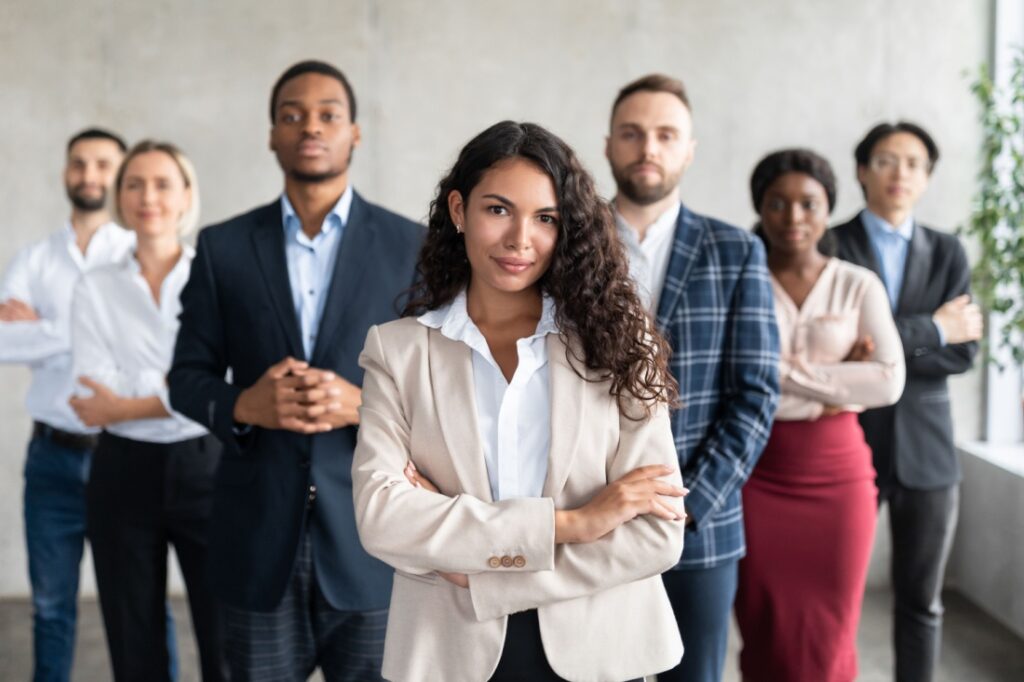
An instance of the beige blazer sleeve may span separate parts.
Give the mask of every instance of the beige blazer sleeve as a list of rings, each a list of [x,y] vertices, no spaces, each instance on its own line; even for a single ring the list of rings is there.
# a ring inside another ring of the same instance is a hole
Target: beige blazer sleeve
[[[492,503],[464,494],[451,497],[414,487],[406,480],[403,470],[410,457],[410,425],[402,407],[400,392],[389,370],[378,328],[372,327],[359,362],[365,370],[358,444],[354,455],[353,486],[356,520],[360,539],[367,552],[399,570],[415,574],[425,574],[434,571],[469,573],[486,569],[485,559],[490,556],[525,555],[529,560],[524,568],[497,568],[497,572],[513,570],[518,572],[550,570],[554,564],[554,503],[550,498],[523,498]]]
[[[630,582],[661,574],[676,564],[682,553],[685,521],[666,521],[651,515],[641,515],[595,542],[558,545],[555,551],[554,570],[530,573],[479,573],[469,577],[471,597],[476,617],[481,621],[548,604],[590,595]],[[607,480],[614,481],[640,466],[663,463],[678,469],[678,461],[667,408],[662,405],[650,419],[636,422],[619,413],[619,444],[614,456],[607,464]],[[668,480],[675,485],[683,485],[677,470]]]
[[[905,385],[905,364],[902,344],[890,311],[889,301],[881,281],[872,276],[868,281],[860,309],[858,333],[860,337],[870,335],[875,344],[875,353],[870,361],[815,364],[802,357],[792,357],[789,362],[783,361],[780,374],[783,395],[787,394],[824,404],[839,405],[855,405],[868,408],[894,404],[899,398]],[[796,418],[787,412],[787,418]]]

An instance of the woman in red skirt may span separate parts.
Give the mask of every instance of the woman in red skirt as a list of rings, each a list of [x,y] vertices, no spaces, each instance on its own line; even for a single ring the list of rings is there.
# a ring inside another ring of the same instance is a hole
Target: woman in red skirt
[[[828,256],[821,244],[835,199],[835,179],[827,160],[808,150],[785,150],[771,154],[756,166],[751,181],[754,205],[761,218],[757,231],[767,246],[781,345],[781,400],[768,444],[742,494],[748,554],[741,562],[735,613],[743,641],[740,665],[745,682],[847,682],[857,677],[856,634],[876,518],[876,491],[870,453],[857,419],[858,410],[895,403],[903,389],[905,374],[903,352],[883,284],[873,272]]]

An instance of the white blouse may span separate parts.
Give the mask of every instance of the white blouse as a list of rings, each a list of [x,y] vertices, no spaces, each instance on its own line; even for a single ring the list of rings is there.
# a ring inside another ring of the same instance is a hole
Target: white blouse
[[[80,280],[76,289],[72,315],[72,352],[74,377],[87,376],[105,385],[118,395],[132,398],[157,396],[172,416],[128,421],[104,427],[110,433],[124,438],[155,443],[172,443],[202,436],[208,433],[204,427],[171,410],[166,382],[166,374],[171,365],[181,309],[180,294],[188,279],[194,250],[184,245],[182,255],[161,284],[159,306],[153,297],[133,253],[116,264],[88,272]],[[76,389],[81,396],[92,393],[79,384]]]
[[[544,298],[541,318],[534,335],[517,340],[518,365],[511,381],[507,381],[492,355],[485,338],[468,314],[466,306],[466,295],[464,290],[448,305],[428,312],[417,319],[424,325],[438,329],[447,338],[464,343],[472,350],[476,410],[492,497],[494,501],[525,497],[540,497],[547,474],[551,426],[550,376],[545,338],[548,333],[558,333],[554,318],[554,303],[549,297]]]
[[[781,394],[776,420],[812,420],[820,417],[826,405],[839,406],[853,411],[893,404],[900,398],[905,382],[905,365],[903,347],[891,313],[885,288],[877,276],[865,268],[832,257],[827,264],[801,306],[797,306],[775,278],[771,278],[780,337],[781,363],[780,372]],[[875,350],[870,360],[859,362],[844,362],[855,342],[868,335],[873,339]]]

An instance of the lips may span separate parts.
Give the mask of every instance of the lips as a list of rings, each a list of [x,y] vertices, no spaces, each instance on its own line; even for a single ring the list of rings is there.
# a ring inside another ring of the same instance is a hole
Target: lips
[[[305,141],[299,144],[298,149],[299,153],[304,156],[314,156],[322,154],[326,151],[326,147],[322,143],[311,141]]]
[[[509,257],[504,257],[502,258],[494,258],[493,260],[504,270],[513,274],[517,274],[523,272],[533,265],[533,262],[528,260]]]

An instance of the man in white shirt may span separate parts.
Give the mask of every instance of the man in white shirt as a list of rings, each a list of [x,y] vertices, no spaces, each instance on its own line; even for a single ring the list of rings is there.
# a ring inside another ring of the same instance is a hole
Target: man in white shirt
[[[70,311],[75,284],[83,272],[124,258],[134,246],[134,236],[111,221],[105,202],[126,148],[122,138],[102,129],[88,129],[77,134],[68,142],[64,181],[72,209],[70,221],[52,235],[19,251],[0,282],[0,362],[27,365],[33,374],[26,403],[34,424],[25,467],[24,518],[34,610],[34,680],[69,680],[73,657],[79,568],[85,536],[85,487],[97,431],[83,426],[68,404],[73,388],[70,347]]]

